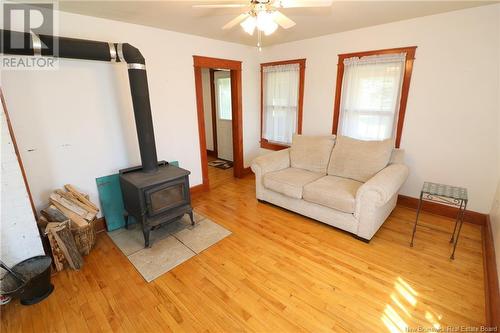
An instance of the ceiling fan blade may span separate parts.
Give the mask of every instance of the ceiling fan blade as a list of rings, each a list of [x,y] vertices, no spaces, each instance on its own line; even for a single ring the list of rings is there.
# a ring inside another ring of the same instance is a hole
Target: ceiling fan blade
[[[196,8],[241,8],[246,7],[249,5],[247,4],[240,4],[235,3],[231,4],[210,4],[194,5],[191,7]]]
[[[290,8],[311,7],[329,7],[331,6],[333,1],[329,0],[277,0],[274,2],[274,6],[284,8]]]
[[[248,12],[243,14],[241,14],[232,20],[230,21],[225,25],[221,28],[225,30],[230,29],[238,24],[249,16]]]
[[[280,12],[279,11],[275,11],[274,14],[274,19],[282,28],[287,29],[288,29],[296,25],[296,23],[292,20]]]

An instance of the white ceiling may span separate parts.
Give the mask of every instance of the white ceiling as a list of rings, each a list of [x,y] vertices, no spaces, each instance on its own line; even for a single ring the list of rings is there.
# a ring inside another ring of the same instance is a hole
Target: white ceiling
[[[207,9],[193,8],[192,4],[222,3],[226,2],[247,3],[247,1],[210,0],[204,1],[67,1],[59,1],[59,9],[63,11],[133,23],[202,36],[227,41],[251,45],[256,45],[256,35],[250,36],[242,31],[239,25],[228,31],[220,29],[224,24],[245,10],[244,8],[217,9]],[[264,38],[263,42],[264,46],[308,38],[375,25],[446,12],[494,3],[499,1],[334,1],[331,7],[321,8],[303,8],[285,9],[281,11],[295,21],[297,25],[287,30],[280,29],[272,35]]]

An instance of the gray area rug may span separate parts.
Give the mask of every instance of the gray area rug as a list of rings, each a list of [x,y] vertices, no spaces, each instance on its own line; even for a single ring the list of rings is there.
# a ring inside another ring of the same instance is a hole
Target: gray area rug
[[[191,226],[189,218],[186,214],[181,220],[173,222],[151,232],[150,239],[152,246],[151,248],[144,248],[144,241],[142,231],[140,225],[136,224],[130,226],[128,230],[124,228],[107,233],[119,249],[123,252],[148,283],[152,281],[163,274],[198,254],[212,245],[218,242],[231,234],[231,232],[207,218],[206,218],[194,212],[195,225]]]

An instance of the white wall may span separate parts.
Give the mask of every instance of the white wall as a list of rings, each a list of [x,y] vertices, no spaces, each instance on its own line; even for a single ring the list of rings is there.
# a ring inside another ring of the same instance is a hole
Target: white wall
[[[95,178],[117,172],[121,168],[139,164],[140,160],[126,68],[124,64],[113,64],[90,61],[61,59],[59,71],[2,71],[1,81],[33,196],[37,206],[45,206],[50,191],[67,183],[74,183],[85,192],[89,192],[93,201],[98,202]],[[243,138],[245,166],[257,154],[259,138],[258,62],[256,48],[142,26],[60,12],[59,35],[78,38],[130,43],[140,49],[146,60],[153,118],[159,160],[178,160],[181,166],[191,171],[190,181],[192,186],[202,183],[197,120],[193,63],[192,55],[209,56],[243,61],[242,67],[243,91]]]
[[[214,148],[213,132],[212,121],[211,93],[210,69],[206,68],[202,68],[202,81],[203,99],[203,103],[205,122],[205,130],[206,144],[207,150],[213,150]]]
[[[403,21],[274,46],[264,49],[260,56],[262,62],[301,58],[308,58],[306,63],[303,130],[303,134],[326,134],[331,132],[336,74],[337,54],[416,45],[417,49],[401,145],[407,152],[407,162],[411,169],[410,177],[402,189],[402,194],[417,197],[424,180],[460,185],[468,188],[470,198],[469,209],[485,213],[489,212],[495,192],[499,166],[499,143],[498,138],[499,126],[497,115],[499,108],[498,91],[499,81],[499,37],[500,5],[492,5]]]
[[[7,265],[12,266],[23,260],[33,256],[44,254],[39,234],[27,191],[8,128],[5,114],[1,103],[0,102],[1,140],[1,172],[0,176],[1,180],[0,204],[0,257]],[[0,270],[0,274],[3,274],[4,270]]]

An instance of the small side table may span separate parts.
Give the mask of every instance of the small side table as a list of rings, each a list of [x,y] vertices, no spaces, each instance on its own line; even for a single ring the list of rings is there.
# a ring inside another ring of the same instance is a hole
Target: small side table
[[[416,218],[413,230],[410,246],[413,247],[414,240],[419,216],[422,206],[422,201],[427,201],[436,202],[459,208],[459,211],[456,218],[454,229],[450,242],[453,243],[453,250],[450,259],[454,259],[454,256],[461,228],[463,224],[464,214],[467,206],[468,198],[467,189],[462,187],[458,187],[447,185],[428,182],[424,182],[420,195]],[[457,224],[458,226],[458,233],[457,230]]]

